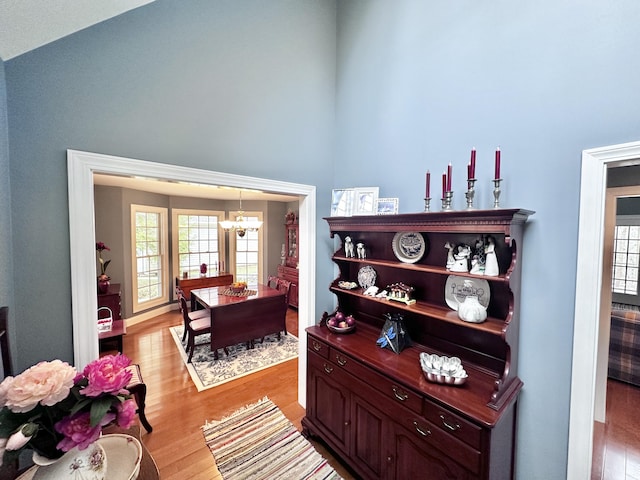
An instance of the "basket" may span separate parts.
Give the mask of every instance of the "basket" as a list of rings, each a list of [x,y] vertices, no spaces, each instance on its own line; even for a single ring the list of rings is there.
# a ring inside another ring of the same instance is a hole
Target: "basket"
[[[113,325],[113,317],[112,310],[108,307],[99,307],[97,312],[98,314],[98,333],[111,332]]]

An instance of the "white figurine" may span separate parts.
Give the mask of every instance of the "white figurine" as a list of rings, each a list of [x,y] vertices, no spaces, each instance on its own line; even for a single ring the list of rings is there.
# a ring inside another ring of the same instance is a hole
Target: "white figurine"
[[[452,244],[448,241],[445,245],[445,248],[448,249],[446,268],[447,270],[451,270],[451,269],[455,262],[453,252],[454,248]]]
[[[350,236],[346,236],[344,242],[345,256],[349,258],[349,257],[353,258],[355,256],[354,253],[354,246]]]
[[[499,268],[497,258],[495,251],[495,242],[493,238],[489,236],[488,240],[488,244],[485,248],[485,252],[486,256],[485,263],[484,275],[489,276],[499,276]]]
[[[471,248],[467,245],[462,244],[457,247],[457,253],[454,254],[454,263],[450,270],[454,272],[468,272],[469,266],[469,257],[471,253]]]
[[[357,243],[356,246],[357,256],[359,259],[363,259],[366,258],[365,248],[363,243]]]

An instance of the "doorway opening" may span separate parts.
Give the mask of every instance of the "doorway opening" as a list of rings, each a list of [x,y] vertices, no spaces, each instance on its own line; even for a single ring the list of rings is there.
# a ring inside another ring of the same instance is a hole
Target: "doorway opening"
[[[72,300],[74,364],[80,369],[98,357],[98,340],[96,316],[97,300],[95,293],[95,250],[94,173],[129,176],[150,177],[170,181],[179,181],[211,185],[220,185],[239,188],[241,187],[299,196],[300,253],[299,258],[299,332],[315,323],[315,278],[311,266],[316,256],[315,230],[316,218],[316,203],[314,186],[237,175],[94,153],[68,150],[67,155],[68,175]],[[298,391],[299,404],[306,406],[306,338],[303,334],[299,340],[298,370],[299,374]]]
[[[605,237],[604,233],[607,180],[607,172],[609,168],[640,165],[640,141],[598,148],[583,151],[582,158],[581,189],[578,246],[578,259],[591,259],[587,261],[578,262],[576,276],[576,289],[570,411],[567,476],[569,480],[590,478],[592,459],[593,437],[593,421],[595,417],[598,350],[598,343],[602,340],[600,332]]]

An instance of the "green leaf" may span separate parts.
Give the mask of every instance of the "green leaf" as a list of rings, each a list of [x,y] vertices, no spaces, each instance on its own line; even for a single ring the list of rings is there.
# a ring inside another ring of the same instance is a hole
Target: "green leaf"
[[[108,411],[109,411],[112,405],[113,397],[99,397],[93,402],[91,406],[90,419],[90,423],[92,427],[97,426]]]

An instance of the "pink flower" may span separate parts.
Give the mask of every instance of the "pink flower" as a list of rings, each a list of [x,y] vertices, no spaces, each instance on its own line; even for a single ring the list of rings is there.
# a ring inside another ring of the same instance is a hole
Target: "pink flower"
[[[118,426],[125,429],[130,427],[133,423],[137,408],[136,402],[132,399],[128,399],[121,403],[117,404],[116,408],[117,414],[117,422]]]
[[[90,423],[90,412],[81,412],[69,417],[66,417],[54,425],[54,429],[65,436],[56,446],[57,449],[66,452],[77,446],[81,450],[85,449],[99,438],[103,426],[107,425],[115,419],[116,415],[112,413],[105,414],[98,424],[92,427]]]
[[[27,423],[22,426],[19,430],[11,435],[6,443],[5,448],[7,450],[18,450],[28,443],[33,436],[38,430],[38,426],[33,423]]]
[[[57,359],[50,362],[41,362],[31,367],[16,377],[7,377],[0,386],[0,398],[11,411],[18,413],[31,411],[38,403],[44,406],[51,406],[63,400],[68,396],[77,372],[74,367]]]
[[[106,355],[92,362],[84,368],[83,375],[88,379],[88,385],[79,391],[88,397],[97,397],[104,393],[108,393],[116,395],[121,394],[129,394],[125,388],[128,384],[132,376],[131,372],[127,371],[126,367],[130,365],[130,359],[124,355]]]

